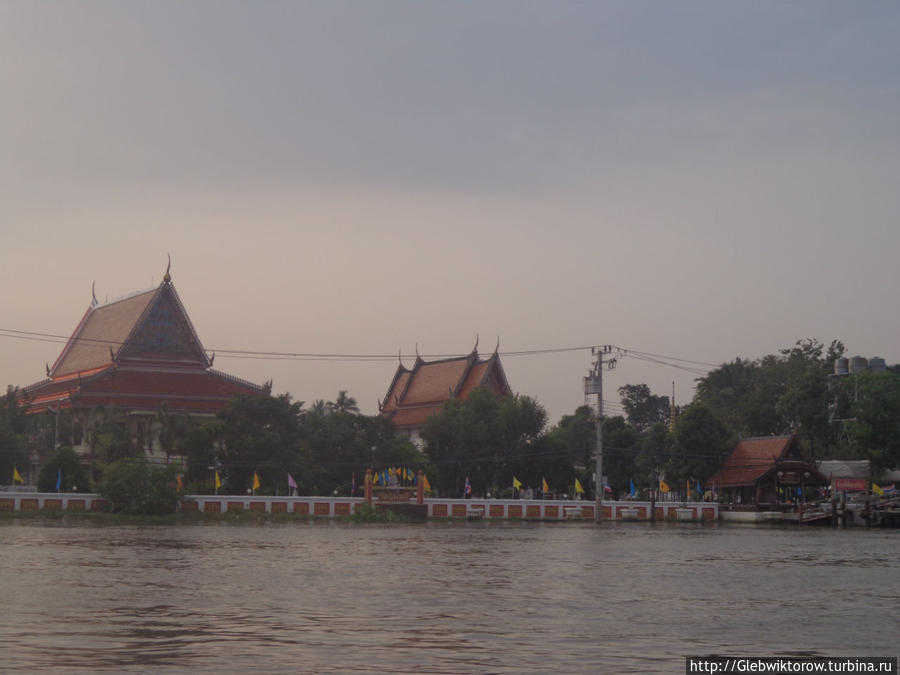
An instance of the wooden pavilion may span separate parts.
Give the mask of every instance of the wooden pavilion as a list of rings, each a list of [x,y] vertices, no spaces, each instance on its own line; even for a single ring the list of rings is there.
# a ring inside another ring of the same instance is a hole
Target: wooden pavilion
[[[827,486],[829,481],[816,467],[815,462],[803,455],[797,434],[741,439],[718,472],[709,480],[713,488],[725,504],[745,510],[779,510],[796,505],[798,501],[806,498],[808,491]]]

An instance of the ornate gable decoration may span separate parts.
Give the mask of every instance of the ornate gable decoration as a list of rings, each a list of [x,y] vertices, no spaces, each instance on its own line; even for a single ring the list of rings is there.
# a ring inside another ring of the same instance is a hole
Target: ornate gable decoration
[[[160,286],[154,298],[147,306],[117,354],[117,361],[146,360],[197,364],[203,367],[209,367],[210,363],[171,282],[167,281]]]

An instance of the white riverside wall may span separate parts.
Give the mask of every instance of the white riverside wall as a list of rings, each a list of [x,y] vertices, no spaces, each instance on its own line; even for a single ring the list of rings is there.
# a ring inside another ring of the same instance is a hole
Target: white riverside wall
[[[475,518],[489,520],[534,520],[545,521],[594,520],[595,502],[563,500],[425,499],[425,504],[429,518]],[[249,511],[263,513],[286,513],[331,518],[350,515],[357,505],[365,502],[364,498],[342,497],[294,497],[231,495],[184,495],[180,509],[184,512],[221,513],[232,511]],[[64,511],[103,511],[107,501],[95,493],[0,493],[0,511],[38,511],[42,509]],[[683,521],[702,522],[719,520],[719,508],[717,503],[691,502],[683,505],[675,502],[656,503],[656,519],[660,521]],[[650,502],[603,501],[601,519],[649,521]]]

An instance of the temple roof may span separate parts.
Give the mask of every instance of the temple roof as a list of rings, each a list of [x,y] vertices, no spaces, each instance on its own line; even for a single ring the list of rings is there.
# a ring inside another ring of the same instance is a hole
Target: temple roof
[[[169,361],[194,364],[201,367],[208,367],[210,363],[171,281],[167,279],[156,288],[102,305],[90,305],[48,374],[53,378],[90,371],[108,366],[123,359]]]
[[[399,428],[421,426],[428,417],[439,412],[444,403],[451,398],[465,400],[475,387],[486,386],[499,395],[509,395],[511,391],[496,350],[488,359],[480,359],[475,349],[469,355],[427,362],[418,357],[412,369],[399,365],[381,407],[381,412],[392,420],[394,426]]]
[[[233,396],[240,394],[259,394],[265,391],[263,387],[211,369],[211,364],[167,273],[159,287],[101,305],[92,302],[45,379],[21,390],[21,397],[31,412],[38,412],[49,407],[89,408],[101,405],[114,405],[121,408],[147,410],[165,402],[170,409],[191,412],[214,412],[224,407]]]
[[[812,463],[805,459],[800,452],[799,437],[795,434],[789,435],[741,439],[726,460],[721,469],[709,479],[719,488],[753,485],[770,472],[781,466],[793,469],[802,468],[815,473],[818,478],[823,478]]]

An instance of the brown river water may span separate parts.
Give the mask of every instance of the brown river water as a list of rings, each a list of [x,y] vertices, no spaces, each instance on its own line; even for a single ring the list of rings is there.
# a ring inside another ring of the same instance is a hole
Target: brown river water
[[[0,672],[385,673],[684,673],[684,656],[735,655],[897,656],[900,646],[900,530],[625,523],[522,523],[434,522],[405,525],[359,525],[334,522],[200,523],[193,525],[137,525],[66,520],[11,519],[0,522]]]

